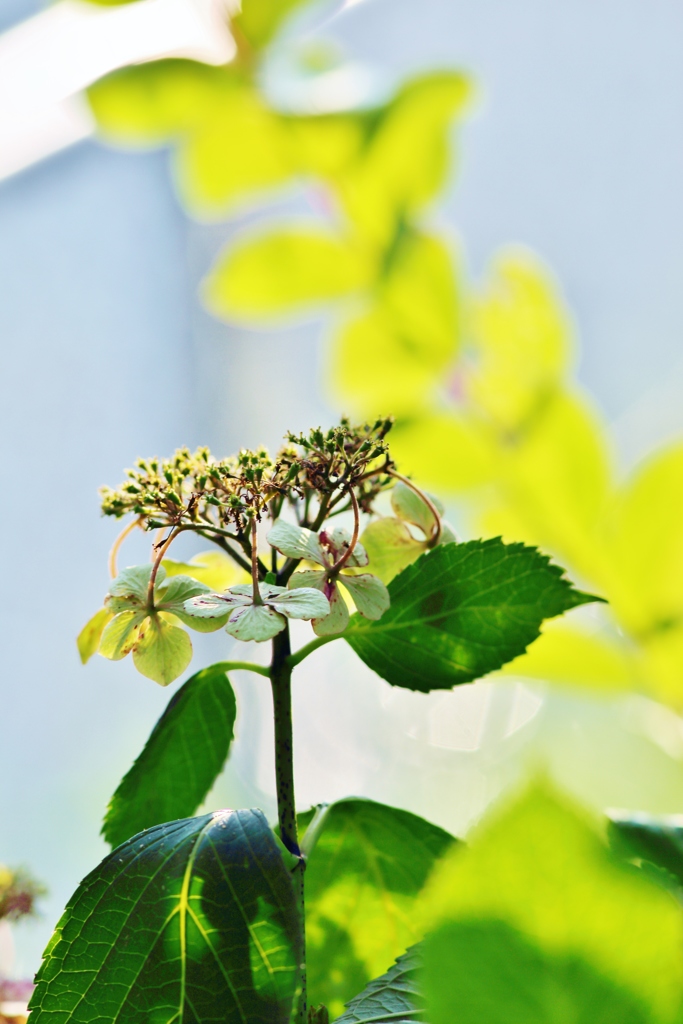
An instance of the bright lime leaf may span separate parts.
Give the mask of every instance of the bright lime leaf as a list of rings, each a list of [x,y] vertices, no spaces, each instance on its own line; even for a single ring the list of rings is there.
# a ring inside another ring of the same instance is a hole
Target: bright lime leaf
[[[32,1002],[32,1023],[105,1024],[126,1021],[216,1021],[234,1024],[259,1021],[265,1024],[288,1024],[297,981],[298,959],[295,897],[290,876],[266,819],[259,810],[227,811],[160,825],[132,839],[108,856],[81,884],[70,901],[47,948]]]
[[[186,563],[166,559],[161,563],[168,576],[187,575],[208,586],[211,591],[218,592],[224,591],[234,584],[246,582],[249,576],[235,562],[222,552],[217,550],[199,553]]]
[[[77,645],[82,664],[85,664],[97,652],[104,629],[113,617],[113,613],[106,608],[102,608],[93,616],[83,628],[79,634],[77,640]]]
[[[236,710],[235,696],[226,672],[220,663],[196,673],[175,693],[153,730],[142,752],[120,783],[109,804],[102,829],[103,838],[114,848],[137,833],[151,826],[193,815],[203,801],[224,765],[232,741]]]
[[[242,0],[240,13],[234,17],[233,22],[238,32],[244,36],[252,46],[258,48],[269,42],[275,34],[286,17],[308,0]]]
[[[469,94],[468,82],[462,75],[448,72],[437,72],[413,80],[405,86],[383,112],[368,142],[357,162],[347,174],[340,177],[339,185],[346,210],[362,232],[381,244],[389,243],[397,221],[403,215],[414,213],[433,197],[446,178],[450,161],[450,124],[455,115],[462,111]]]
[[[165,59],[125,68],[117,71],[90,86],[88,97],[100,129],[108,137],[119,142],[157,144],[176,138],[215,116],[218,111],[228,104],[236,87],[224,70],[188,60]]]
[[[231,245],[213,269],[205,283],[204,294],[208,306],[213,313],[226,319],[270,324],[278,319],[300,314],[308,308],[354,293],[367,284],[369,277],[368,261],[349,243],[324,230],[304,225],[297,229],[281,229],[258,235],[248,235],[239,243]]]
[[[396,963],[383,975],[371,981],[363,991],[349,1002],[346,1012],[337,1020],[337,1024],[394,1024],[413,1024],[418,1018],[417,1006],[420,1002],[415,977],[421,964],[420,945],[413,947],[397,959]]]
[[[308,861],[306,872],[307,941],[308,984],[311,1004],[324,1003],[334,1013],[342,1012],[344,1004],[403,950],[422,936],[413,911],[416,899],[436,861],[455,842],[448,833],[411,813],[363,799],[346,799],[334,804],[328,810],[321,833]],[[313,811],[299,817],[303,829],[309,824]]]
[[[557,1024],[561,1021],[573,1024],[654,1024],[653,1016],[643,1001],[594,967],[588,960],[573,953],[563,955],[544,949],[507,923],[493,920],[471,920],[443,925],[423,943],[426,968],[421,981],[429,997],[428,1018],[430,1024],[512,1024]]]
[[[192,656],[192,645],[187,632],[157,616],[148,617],[142,626],[133,648],[133,659],[136,669],[143,675],[164,686],[178,678],[190,663]]]
[[[527,646],[538,637],[542,620],[597,598],[574,590],[561,569],[534,548],[518,544],[505,544],[498,538],[485,541],[441,545],[426,553],[392,580],[389,586],[391,606],[376,624],[355,616],[344,637],[365,663],[391,684],[425,692],[453,687],[491,672],[524,652]]]
[[[424,943],[424,987],[428,1019],[435,1024],[523,1021],[527,1024],[555,1024],[560,1020],[591,1024],[595,1021],[671,1024],[679,1019],[683,986],[683,912],[671,895],[610,853],[599,828],[565,800],[545,788],[536,788],[491,815],[464,846],[448,854],[437,867],[423,895],[423,922],[431,931]],[[445,974],[444,964],[453,964]]]

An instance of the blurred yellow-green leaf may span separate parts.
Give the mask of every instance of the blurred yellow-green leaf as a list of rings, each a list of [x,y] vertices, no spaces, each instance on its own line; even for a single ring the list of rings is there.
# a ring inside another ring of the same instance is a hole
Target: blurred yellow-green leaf
[[[527,992],[524,972],[507,971],[499,992],[518,1006],[531,999],[519,1020],[554,1024],[564,1004],[566,1020],[593,1021],[585,1001],[592,990],[604,1010],[604,993],[613,990],[614,1005],[640,1008],[642,1016],[604,1016],[598,1019],[670,1023],[679,1020],[683,987],[683,917],[679,903],[638,871],[615,860],[597,826],[566,800],[544,788],[537,788],[490,816],[463,848],[457,846],[436,868],[424,895],[424,923],[432,930],[425,943],[424,981],[429,1020],[442,1024],[455,1019],[471,1024],[483,1021],[508,1021],[510,1017],[484,1013],[488,1000],[494,1001],[501,968],[523,949],[542,963],[542,975],[553,985],[542,993]],[[447,975],[435,969],[456,946],[465,959]],[[548,1000],[543,1013],[529,1013],[534,1000]],[[471,935],[474,921],[489,937]],[[472,942],[459,942],[466,934]]]
[[[97,652],[104,629],[113,617],[113,613],[108,608],[102,608],[88,621],[79,634],[77,640],[77,645],[82,664],[86,664],[89,659]]]
[[[299,7],[303,5],[308,0],[241,0],[241,10],[235,16],[232,22],[234,31],[239,45],[240,37],[244,38],[251,47],[259,48],[271,41],[285,19]]]
[[[349,241],[319,227],[303,224],[297,227],[285,228],[258,235],[248,235],[228,249],[212,270],[204,285],[204,295],[211,312],[227,319],[266,325],[293,316],[363,289],[371,278],[372,266],[366,255]]]
[[[186,575],[204,584],[214,591],[219,592],[225,591],[234,584],[247,582],[249,578],[248,574],[223,552],[214,550],[200,553],[191,558],[188,563],[166,559],[161,563],[169,577],[180,575]]]

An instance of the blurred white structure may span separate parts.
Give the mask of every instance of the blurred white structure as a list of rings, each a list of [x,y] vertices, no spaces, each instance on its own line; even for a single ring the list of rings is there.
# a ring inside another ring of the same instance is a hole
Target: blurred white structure
[[[121,66],[164,57],[186,57],[217,65],[231,60],[235,47],[227,27],[227,0],[146,0],[117,7],[101,7],[76,0],[62,0],[58,3],[0,36],[0,179],[7,176],[64,147],[85,138],[94,131],[94,121],[81,92],[94,81]]]

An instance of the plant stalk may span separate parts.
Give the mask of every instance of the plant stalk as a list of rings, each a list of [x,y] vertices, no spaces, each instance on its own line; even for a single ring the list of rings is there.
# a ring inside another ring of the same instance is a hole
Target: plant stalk
[[[294,1020],[299,1024],[306,1024],[307,1016],[304,879],[305,862],[299,846],[294,783],[291,685],[292,669],[289,659],[291,653],[289,625],[273,638],[273,652],[270,671],[274,716],[276,786],[280,837],[287,850],[300,860],[292,872],[292,879],[296,895],[299,922],[301,958],[300,969],[300,993],[298,1010]]]

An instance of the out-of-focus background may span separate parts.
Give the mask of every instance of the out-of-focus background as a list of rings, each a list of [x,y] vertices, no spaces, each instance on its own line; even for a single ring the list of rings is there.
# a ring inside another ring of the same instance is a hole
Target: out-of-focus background
[[[0,861],[27,866],[50,887],[39,919],[16,927],[17,975],[32,974],[64,901],[107,850],[98,833],[104,807],[170,695],[135,673],[131,662],[79,664],[74,638],[107,589],[106,555],[117,526],[99,517],[97,487],[117,483],[136,456],[207,443],[221,456],[243,445],[276,447],[285,430],[329,423],[340,413],[320,384],[326,325],[321,317],[293,327],[261,332],[222,324],[201,307],[197,289],[221,247],[252,214],[205,225],[187,216],[175,195],[167,150],[128,151],[98,142],[83,88],[116,66],[172,53],[220,64],[231,55],[217,6],[192,0],[146,0],[120,8],[92,8],[64,0],[47,9],[29,0],[3,0],[0,21],[0,291],[3,551],[0,783]],[[335,89],[382,101],[410,74],[432,68],[462,68],[476,83],[476,97],[458,133],[457,160],[449,187],[431,215],[451,236],[475,280],[501,244],[520,243],[535,251],[555,274],[575,322],[581,350],[578,377],[610,420],[612,442],[623,473],[663,442],[683,433],[683,303],[683,207],[681,203],[683,72],[679,50],[683,11],[675,2],[543,3],[539,0],[363,0],[338,4],[276,43],[264,73],[275,104],[297,103],[293,52],[303,39],[334,44],[345,58]],[[353,793],[412,809],[461,835],[504,784],[530,765],[543,767],[594,804],[672,813],[683,809],[683,724],[675,713],[645,696],[598,696],[511,679],[426,696],[395,690],[378,679],[342,644],[324,648],[306,664],[296,688],[297,775],[301,805]],[[274,811],[267,691],[252,677],[238,680],[237,745],[207,805],[257,805]],[[197,667],[227,653],[231,638],[195,643]],[[297,191],[277,196],[274,208],[285,214],[307,211],[309,201]],[[130,557],[146,558],[142,539],[131,542]]]

